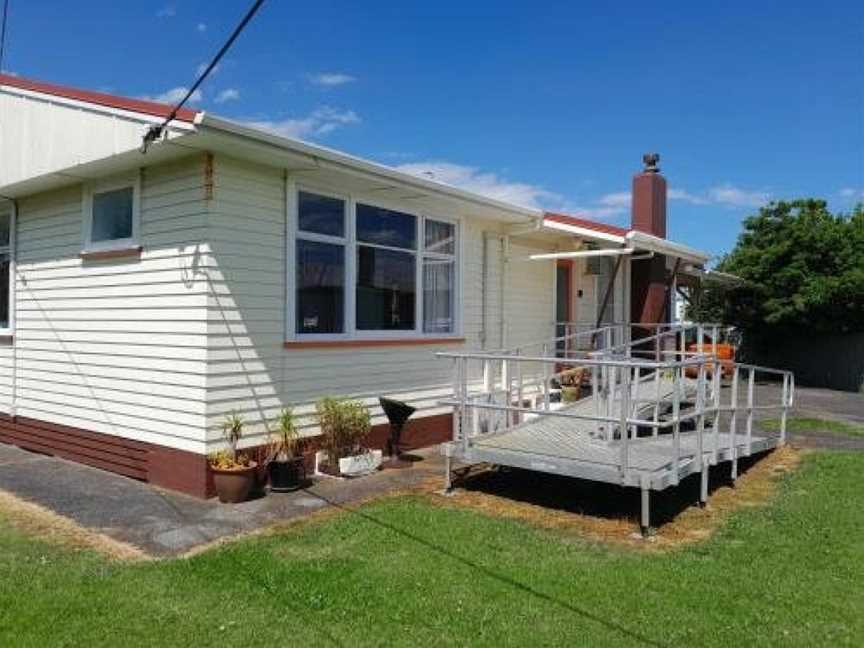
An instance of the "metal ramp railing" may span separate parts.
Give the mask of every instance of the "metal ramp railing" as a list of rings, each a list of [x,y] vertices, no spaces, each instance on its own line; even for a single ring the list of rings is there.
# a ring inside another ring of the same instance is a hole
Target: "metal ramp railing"
[[[689,352],[686,333],[693,328],[701,342],[705,326],[658,325],[652,335],[633,338],[625,328],[625,339],[617,342],[606,326],[578,334],[604,337],[602,347],[564,355],[550,340],[534,346],[535,354],[525,354],[527,346],[507,352],[439,353],[453,363],[453,396],[441,402],[453,408],[454,441],[444,446],[448,489],[452,459],[470,463],[489,462],[637,487],[643,490],[643,531],[649,526],[649,492],[674,486],[689,474],[701,473],[700,501],[707,501],[708,467],[730,461],[732,479],[738,478],[738,459],[785,443],[787,414],[794,401],[794,375],[790,372],[717,359],[718,329],[712,332],[714,355],[703,344]],[[589,394],[569,404],[555,395],[555,386],[566,373],[578,370]],[[781,381],[779,402],[757,403],[755,386],[765,375]],[[774,434],[754,430],[754,417],[769,410],[780,413],[780,429]]]

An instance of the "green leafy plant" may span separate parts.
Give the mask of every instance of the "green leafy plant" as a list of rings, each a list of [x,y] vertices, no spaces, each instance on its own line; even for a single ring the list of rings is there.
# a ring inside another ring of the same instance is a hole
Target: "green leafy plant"
[[[269,461],[285,462],[296,456],[301,450],[302,440],[296,427],[294,420],[293,411],[289,408],[283,408],[279,414],[277,421],[278,428],[275,434],[271,436],[269,454]]]
[[[316,417],[322,433],[322,445],[327,454],[329,464],[333,467],[338,466],[339,459],[364,452],[361,443],[371,429],[371,417],[368,409],[362,402],[328,397],[324,397],[316,403]]]
[[[236,412],[232,412],[225,417],[222,426],[223,436],[229,447],[210,454],[207,459],[212,467],[222,469],[228,469],[248,467],[251,463],[246,455],[238,452],[237,447],[242,436],[245,423],[241,415]]]

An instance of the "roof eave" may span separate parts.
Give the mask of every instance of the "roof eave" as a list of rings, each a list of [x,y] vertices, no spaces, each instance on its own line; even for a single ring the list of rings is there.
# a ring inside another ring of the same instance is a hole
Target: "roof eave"
[[[439,182],[422,178],[396,170],[391,167],[337,151],[326,147],[279,135],[241,124],[209,114],[201,113],[195,122],[201,133],[205,135],[208,129],[313,158],[319,166],[329,166],[335,169],[359,174],[378,179],[383,179],[437,194],[442,194],[455,199],[480,205],[523,219],[537,219],[542,217],[543,211],[539,209],[515,204],[495,199]]]

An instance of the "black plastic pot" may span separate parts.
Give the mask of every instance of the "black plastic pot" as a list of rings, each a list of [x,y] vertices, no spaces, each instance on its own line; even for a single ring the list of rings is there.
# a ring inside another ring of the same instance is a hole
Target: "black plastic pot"
[[[306,474],[305,465],[303,457],[298,457],[283,461],[274,460],[268,463],[268,468],[271,491],[276,492],[287,492],[299,489],[306,482]]]

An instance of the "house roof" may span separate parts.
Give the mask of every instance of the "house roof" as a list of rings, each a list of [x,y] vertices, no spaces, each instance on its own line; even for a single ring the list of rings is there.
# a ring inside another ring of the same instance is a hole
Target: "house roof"
[[[345,171],[371,178],[395,181],[401,184],[466,202],[483,209],[506,213],[513,217],[529,218],[549,228],[584,237],[595,238],[608,242],[623,243],[635,234],[625,228],[568,214],[548,212],[489,197],[435,180],[420,177],[374,162],[319,145],[269,132],[200,111],[185,108],[178,111],[174,121],[186,123],[188,142],[195,146],[188,138],[192,137],[207,150],[217,150],[226,147],[236,154],[238,138],[312,159],[316,169],[330,168]],[[174,106],[156,102],[91,91],[9,75],[0,74],[0,85],[35,93],[158,118],[167,118]],[[689,247],[668,243],[685,252],[690,252]],[[112,158],[120,159],[125,154],[117,152]],[[703,255],[694,251],[694,259]],[[655,241],[651,245],[661,245]]]
[[[157,117],[166,118],[171,113],[173,106],[153,101],[123,97],[105,93],[89,91],[56,84],[32,80],[6,74],[0,74],[0,85],[5,85],[33,92],[61,97],[116,109],[129,111]],[[200,111],[183,108],[176,115],[177,121],[193,123]]]
[[[628,229],[609,224],[597,222],[567,214],[560,213],[546,212],[544,215],[544,220],[550,221],[596,231],[602,233],[623,237],[627,235],[629,231]]]

